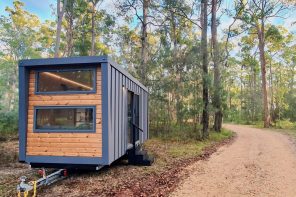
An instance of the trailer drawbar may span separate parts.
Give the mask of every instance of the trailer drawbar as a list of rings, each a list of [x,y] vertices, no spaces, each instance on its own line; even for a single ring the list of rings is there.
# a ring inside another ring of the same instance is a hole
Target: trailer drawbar
[[[49,185],[65,178],[68,176],[68,172],[67,169],[60,169],[48,175],[46,175],[46,172],[44,168],[40,171],[40,173],[43,177],[37,180],[38,181],[33,181],[27,182],[27,177],[25,176],[20,177],[20,183],[21,184],[17,185],[17,189],[18,197],[25,196],[23,197],[28,197],[30,191],[34,191],[33,192],[32,196],[35,197],[37,196],[37,188],[41,186],[47,186]]]

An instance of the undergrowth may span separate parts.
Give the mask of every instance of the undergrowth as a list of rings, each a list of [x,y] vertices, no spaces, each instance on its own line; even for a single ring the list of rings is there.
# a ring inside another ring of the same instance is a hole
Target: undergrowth
[[[17,138],[18,124],[18,113],[15,111],[7,112],[3,111],[0,111],[0,141],[4,141],[8,140],[15,139]]]
[[[200,140],[200,136],[199,133],[192,133],[185,129],[184,130],[178,129],[176,129],[168,133],[152,137],[149,141],[146,142],[146,146],[150,146],[152,144],[160,144],[158,145],[164,144],[166,148],[167,149],[163,152],[167,152],[168,156],[175,158],[191,157],[200,154],[204,148],[211,145],[212,143],[219,142],[232,137],[234,134],[233,132],[228,130],[224,129],[223,128],[221,132],[218,132],[210,131],[209,136],[209,138],[205,140]]]

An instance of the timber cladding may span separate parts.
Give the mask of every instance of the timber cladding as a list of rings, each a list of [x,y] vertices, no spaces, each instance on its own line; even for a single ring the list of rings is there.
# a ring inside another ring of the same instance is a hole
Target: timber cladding
[[[29,79],[29,87],[28,108],[27,139],[26,154],[30,156],[70,156],[93,157],[102,157],[102,113],[101,69],[98,65],[96,76],[96,93],[80,94],[49,94],[51,95],[40,94],[36,95],[35,90],[36,86],[35,75],[36,74],[34,70],[30,70]],[[71,133],[56,132],[40,133],[33,132],[34,120],[34,106],[96,106],[96,115],[95,126],[96,130],[95,133],[79,133],[75,132]]]

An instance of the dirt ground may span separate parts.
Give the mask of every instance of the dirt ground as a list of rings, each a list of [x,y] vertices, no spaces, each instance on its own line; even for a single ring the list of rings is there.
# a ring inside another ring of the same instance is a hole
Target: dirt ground
[[[175,192],[170,195],[174,197],[193,196],[254,196],[280,196],[291,197],[296,196],[296,159],[295,142],[286,135],[276,132],[253,128],[247,126],[229,125],[224,125],[224,127],[237,133],[237,139],[230,146],[222,147],[207,160],[201,160],[188,167],[191,175],[183,181]]]
[[[24,174],[28,175],[32,174],[30,168],[29,170],[27,165],[21,164],[17,162],[18,160],[18,143],[19,142],[14,139],[11,140],[3,142],[1,140],[0,145],[0,197],[5,196],[14,196],[13,194],[9,192],[8,193],[5,191],[11,191],[15,192],[16,190],[16,183],[17,183],[20,176],[24,175]]]
[[[54,196],[58,197],[98,196],[164,196],[168,196],[178,185],[181,180],[189,174],[183,169],[199,160],[206,159],[212,154],[221,146],[229,143],[233,141],[233,133],[228,131],[220,134],[210,134],[210,140],[206,141],[192,141],[186,142],[178,141],[163,141],[159,139],[154,139],[148,140],[145,144],[145,149],[155,157],[155,163],[151,166],[147,167],[129,166],[125,160],[120,160],[109,167],[105,167],[97,172],[78,171],[70,174],[69,178],[47,187],[38,189],[38,196],[50,197]],[[0,197],[16,196],[16,186],[20,176],[25,175],[31,180],[36,180],[36,170],[28,169],[28,165],[20,164],[17,161],[17,156],[18,144],[16,140],[0,143]]]

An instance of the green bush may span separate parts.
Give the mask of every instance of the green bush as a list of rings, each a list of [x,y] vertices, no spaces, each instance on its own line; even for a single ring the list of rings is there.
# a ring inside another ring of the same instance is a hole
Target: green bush
[[[1,136],[11,135],[12,134],[16,134],[18,130],[18,115],[17,111],[6,112],[4,111],[0,111],[0,130]]]
[[[291,120],[279,120],[281,121],[277,121],[275,125],[276,128],[283,129],[296,129],[296,123],[294,122],[289,121]]]
[[[175,123],[176,124],[161,126],[163,127],[156,127],[150,126],[150,137],[153,138],[153,137],[158,138],[165,140],[180,141],[192,141],[199,140],[201,137],[201,126],[199,125],[195,126],[194,124],[186,123],[179,125]]]

